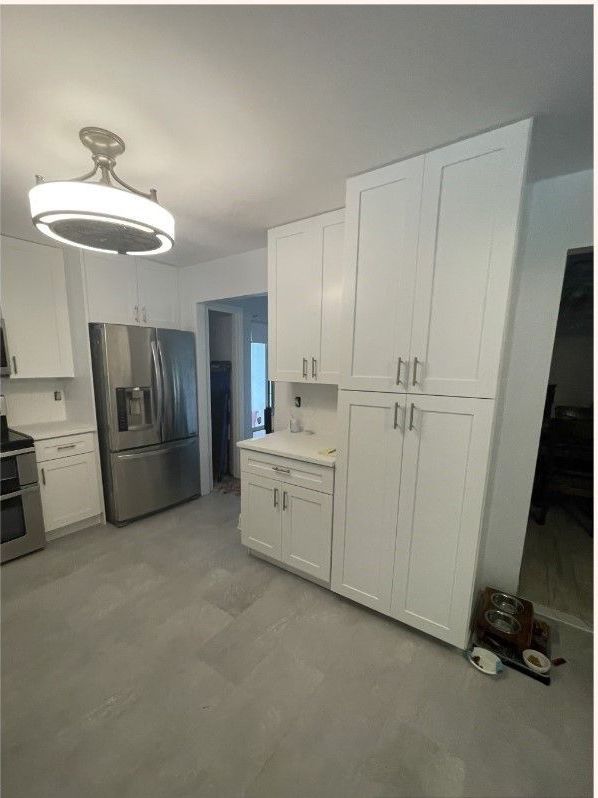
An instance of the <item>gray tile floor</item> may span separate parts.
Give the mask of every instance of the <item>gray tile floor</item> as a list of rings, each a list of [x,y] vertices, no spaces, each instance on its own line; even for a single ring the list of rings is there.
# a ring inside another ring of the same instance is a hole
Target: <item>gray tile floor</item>
[[[520,577],[519,593],[535,602],[571,615],[592,626],[593,622],[593,539],[583,527],[561,505],[550,506],[544,526],[530,519],[527,530]]]
[[[473,670],[457,651],[245,554],[236,532],[239,498],[230,494],[213,495],[126,527],[89,530],[55,541],[44,551],[2,567],[3,621],[3,798],[237,798],[415,798],[419,796],[505,796],[578,797],[591,795],[592,687],[591,636],[564,626],[560,630],[561,651],[569,662],[558,670],[549,689],[510,670],[497,682]]]

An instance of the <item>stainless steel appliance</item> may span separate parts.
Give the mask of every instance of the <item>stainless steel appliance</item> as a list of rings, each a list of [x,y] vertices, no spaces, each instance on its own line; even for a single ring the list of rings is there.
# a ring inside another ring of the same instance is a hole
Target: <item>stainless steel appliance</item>
[[[0,562],[5,562],[44,547],[46,543],[38,478],[37,466],[33,438],[7,429],[0,442],[0,531],[1,542],[0,553]]]
[[[199,495],[199,453],[197,431],[197,396],[194,335],[190,332],[112,324],[90,324],[90,337],[105,501],[108,521],[118,525]]]

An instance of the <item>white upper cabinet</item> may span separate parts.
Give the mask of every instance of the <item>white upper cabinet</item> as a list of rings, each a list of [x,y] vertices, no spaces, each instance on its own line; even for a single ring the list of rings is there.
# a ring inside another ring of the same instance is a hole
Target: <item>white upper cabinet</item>
[[[403,450],[391,616],[462,648],[466,648],[469,632],[468,623],[472,600],[488,462],[494,402],[490,400],[436,396],[407,396],[407,425]]]
[[[518,221],[532,120],[526,120],[352,179],[347,182],[345,302],[341,388],[480,397],[495,397],[518,226]]]
[[[269,325],[269,375],[271,380],[323,382],[338,383],[338,358],[339,336],[338,320],[342,291],[342,259],[344,211],[340,210],[296,222],[273,229],[268,232],[268,303]]]
[[[518,228],[518,221],[531,122],[524,121],[446,147],[426,155],[411,350],[411,369],[409,391],[430,394],[483,397],[495,397]]]
[[[165,328],[177,328],[179,324],[179,308],[178,271],[177,267],[140,258],[137,263],[137,273],[139,296],[139,311],[141,324]]]
[[[1,273],[2,305],[11,370],[11,378],[39,378],[74,377],[74,371],[71,336],[65,278],[65,269],[62,249],[40,245],[2,236],[1,252],[2,256]]]
[[[134,257],[114,255],[107,255],[85,252],[83,256],[85,265],[89,321],[94,322],[102,322],[133,325],[139,322],[139,310],[136,261]]]
[[[405,397],[387,393],[367,393],[355,391],[339,391],[338,423],[342,436],[339,441],[336,469],[331,587],[334,591],[365,605],[386,613],[390,611],[405,417]]]
[[[300,381],[307,378],[310,366],[309,359],[313,356],[318,345],[320,317],[320,285],[318,265],[315,255],[315,238],[313,226],[308,219],[268,231],[268,310],[269,332],[269,375],[271,380]]]
[[[340,210],[323,215],[315,218],[317,232],[316,236],[317,256],[321,266],[321,328],[319,340],[319,348],[316,352],[315,377],[318,382],[334,384],[338,384],[340,375],[340,359],[341,317],[344,267],[343,261],[344,249],[344,211]]]
[[[341,388],[388,391],[405,391],[406,387],[417,249],[418,229],[424,160],[422,156],[347,180],[345,237],[346,241],[342,367]]]
[[[178,271],[176,267],[131,256],[107,255],[85,252],[83,256],[85,265],[89,321],[176,328],[179,323]]]

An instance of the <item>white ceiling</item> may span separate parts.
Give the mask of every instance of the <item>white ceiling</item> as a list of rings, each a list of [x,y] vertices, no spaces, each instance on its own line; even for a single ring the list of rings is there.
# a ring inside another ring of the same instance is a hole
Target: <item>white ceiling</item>
[[[37,172],[48,179],[74,177],[89,168],[88,152],[79,144],[78,131],[84,125],[106,126],[122,136],[128,146],[117,171],[125,180],[145,190],[157,186],[160,201],[176,215],[177,243],[165,260],[182,266],[265,245],[266,228],[343,205],[345,177],[528,115],[537,116],[531,163],[533,179],[589,168],[592,162],[592,10],[590,6],[45,6],[4,6],[2,10],[2,232],[41,242],[28,217],[27,194]]]

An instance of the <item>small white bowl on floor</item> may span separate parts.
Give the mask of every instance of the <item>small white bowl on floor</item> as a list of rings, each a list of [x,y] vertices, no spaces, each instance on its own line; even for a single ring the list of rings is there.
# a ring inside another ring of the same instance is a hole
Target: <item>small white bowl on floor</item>
[[[540,674],[545,674],[549,672],[551,668],[551,662],[545,655],[538,651],[531,649],[527,649],[523,651],[523,658],[526,665],[532,670]]]

